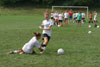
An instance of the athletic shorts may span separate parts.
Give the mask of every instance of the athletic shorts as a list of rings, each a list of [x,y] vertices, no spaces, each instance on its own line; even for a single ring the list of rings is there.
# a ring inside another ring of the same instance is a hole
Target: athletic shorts
[[[89,19],[92,20],[92,18]]]
[[[79,24],[80,22],[81,24],[81,20],[77,20]]]
[[[97,18],[94,18],[94,21],[97,21]]]
[[[55,22],[59,22],[59,19],[55,19]]]
[[[70,19],[72,19],[72,16],[69,16]]]
[[[68,18],[65,18],[65,20],[68,20]]]
[[[52,16],[51,19],[54,19]]]
[[[94,20],[95,23],[97,20]]]
[[[62,22],[62,20],[59,20],[59,22]]]
[[[85,18],[82,18],[83,21]]]
[[[76,20],[76,18],[73,19]]]
[[[49,41],[51,37],[46,34],[43,34],[43,41],[45,36],[46,37],[48,38],[48,42]]]

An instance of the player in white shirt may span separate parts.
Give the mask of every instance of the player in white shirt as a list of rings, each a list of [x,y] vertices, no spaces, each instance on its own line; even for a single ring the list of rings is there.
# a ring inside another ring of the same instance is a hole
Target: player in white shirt
[[[52,10],[51,15],[51,19],[54,20],[54,12]]]
[[[55,19],[54,23],[57,27],[58,26],[59,20],[59,15],[57,11],[54,13],[54,21]]]
[[[81,20],[83,24],[85,21],[85,14],[86,13],[82,12],[82,20]]]
[[[94,11],[94,24],[97,20],[97,13],[98,12]]]
[[[76,15],[76,19],[78,15],[79,14],[77,10]],[[76,21],[77,23],[77,18]]]
[[[65,24],[68,24],[68,19],[69,15],[67,9],[64,14]]]
[[[76,17],[77,17],[79,13],[78,14],[78,10],[76,13]]]
[[[49,16],[48,13],[45,17],[45,21],[44,19],[40,27],[39,25],[39,28],[44,31],[42,32],[43,34],[43,39],[44,41],[41,45],[42,49],[44,49],[45,50],[48,43],[50,39],[51,35],[51,31],[53,24],[52,20],[48,18],[50,17]]]
[[[36,36],[32,37],[32,39],[30,41],[25,44],[21,50],[16,50],[8,52],[11,54],[17,54],[17,53],[21,54],[25,53],[26,54],[35,54],[36,52],[32,49],[35,47],[40,48],[38,49],[42,52],[43,50],[40,46],[40,44],[38,40],[41,38],[41,33],[37,32],[34,32],[34,35]]]
[[[63,26],[62,21],[63,23],[63,15],[62,10],[59,14],[59,24],[57,25]]]
[[[74,12],[73,15],[73,23],[75,23],[77,18],[76,16],[76,12]]]
[[[97,13],[98,12],[94,11],[94,20],[93,24],[94,22],[94,27],[97,27],[97,23],[96,25],[97,19]]]

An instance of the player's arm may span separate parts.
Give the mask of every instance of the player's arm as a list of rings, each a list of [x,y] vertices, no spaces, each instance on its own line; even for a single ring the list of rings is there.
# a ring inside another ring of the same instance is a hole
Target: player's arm
[[[51,30],[53,24],[51,24],[48,28],[44,28],[44,26],[42,25],[38,27],[42,30]]]
[[[40,51],[41,52],[45,51],[41,48],[39,41],[38,43],[38,40],[35,44],[35,45]]]
[[[39,28],[42,29],[45,27],[42,25],[40,25]]]
[[[51,30],[52,26],[47,27],[49,28],[43,28],[43,30]]]
[[[45,28],[41,26],[38,27],[42,30],[51,30],[52,26],[50,26],[47,28]]]

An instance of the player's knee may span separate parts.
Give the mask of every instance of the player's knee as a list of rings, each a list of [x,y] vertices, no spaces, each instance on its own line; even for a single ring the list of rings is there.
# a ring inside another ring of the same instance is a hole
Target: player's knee
[[[48,40],[43,41],[46,43],[44,44],[48,44]]]

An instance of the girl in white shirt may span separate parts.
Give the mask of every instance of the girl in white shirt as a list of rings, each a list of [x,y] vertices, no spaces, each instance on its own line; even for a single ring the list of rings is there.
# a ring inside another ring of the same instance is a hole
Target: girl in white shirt
[[[54,13],[54,23],[57,27],[58,26],[59,20],[59,15],[57,11]]]
[[[85,21],[85,14],[86,13],[82,12],[82,23],[86,22]]]
[[[54,20],[54,12],[52,10],[51,15],[51,19]]]
[[[49,14],[45,15],[45,21],[44,19],[42,23],[39,27],[42,31],[43,29],[42,35],[43,33],[43,40],[44,40],[42,44],[41,45],[42,49],[44,49],[45,50],[48,43],[50,39],[51,35],[51,31],[53,24],[52,20],[50,18],[49,20],[49,15],[47,15]]]
[[[94,20],[93,24],[94,22],[94,27],[97,27],[97,23],[96,25],[97,19],[97,13],[98,12],[94,11]]]
[[[97,20],[97,13],[98,12],[94,11],[94,24]]]
[[[62,10],[59,14],[59,24],[57,25],[63,26],[62,21],[63,23],[63,15]]]
[[[68,15],[69,17],[68,10],[67,12],[66,10],[64,14],[65,24],[68,24]]]
[[[73,23],[77,22],[76,21],[76,12],[74,12],[73,15]]]
[[[8,52],[11,54],[17,54],[15,53],[24,54],[22,53],[29,54],[35,54],[36,52],[32,49],[35,47],[37,47],[42,53],[43,50],[40,46],[40,44],[38,40],[41,38],[41,33],[37,32],[34,32],[34,35],[36,36],[32,37],[32,39],[30,41],[25,44],[21,50],[16,50]]]

